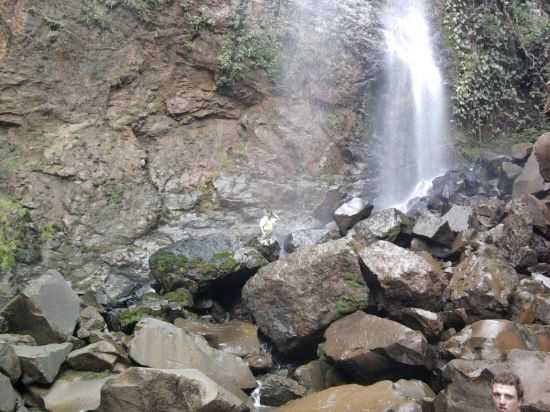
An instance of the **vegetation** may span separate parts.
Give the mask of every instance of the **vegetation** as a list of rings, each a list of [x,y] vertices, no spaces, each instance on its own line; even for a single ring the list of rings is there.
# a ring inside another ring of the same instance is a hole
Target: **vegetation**
[[[173,3],[173,0],[89,0],[84,3],[81,18],[81,22],[86,25],[91,27],[95,26],[103,30],[108,30],[111,26],[112,20],[111,15],[111,11],[117,7],[121,7],[131,12],[136,15],[138,19],[144,22],[150,22],[152,18],[152,12],[165,6]]]
[[[453,53],[453,70],[455,89],[452,97],[454,118],[459,128],[470,132],[463,142],[466,147],[473,139],[478,144],[512,133],[516,134],[517,139],[530,140],[536,137],[545,126],[542,111],[544,100],[544,82],[550,79],[550,15],[533,1],[521,0],[446,0],[444,23],[447,42]]]
[[[134,309],[128,309],[121,312],[119,316],[119,320],[122,328],[125,329],[130,328],[144,318],[147,313],[143,308],[136,308]]]
[[[224,42],[218,60],[220,73],[217,82],[222,91],[230,92],[236,83],[244,79],[246,75],[255,70],[264,70],[273,79],[280,77],[280,58],[282,42],[276,31],[271,27],[261,24],[254,28],[248,23],[246,13],[240,9],[233,27],[233,32]]]
[[[178,255],[164,251],[153,255],[150,260],[150,266],[152,271],[159,274],[176,273],[174,274],[197,273],[205,277],[211,277],[219,274],[230,273],[239,270],[240,266],[233,256],[232,252],[221,252],[213,255],[211,260],[207,261],[197,257],[189,258],[182,255]]]
[[[29,225],[31,221],[28,210],[18,203],[9,199],[4,198],[0,198],[0,272],[12,270],[16,264],[16,259],[18,251],[26,246],[30,229]]]
[[[166,294],[162,297],[171,302],[177,303],[182,306],[193,306],[193,298],[191,294],[187,289],[183,288],[179,288]]]
[[[362,296],[348,295],[341,296],[336,302],[336,310],[339,316],[343,316],[356,311],[362,309],[366,308],[368,304],[368,296],[366,293]]]

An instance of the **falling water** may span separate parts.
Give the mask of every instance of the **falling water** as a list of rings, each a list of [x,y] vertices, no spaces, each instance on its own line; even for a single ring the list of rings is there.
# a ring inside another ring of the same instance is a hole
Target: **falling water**
[[[429,25],[426,17],[424,0],[389,0],[384,15],[384,37],[386,49],[384,77],[379,96],[377,115],[375,121],[375,136],[379,145],[379,173],[378,178],[380,190],[377,206],[381,208],[393,206],[403,209],[409,199],[424,194],[430,186],[433,178],[443,173],[446,168],[447,106],[441,73],[435,61]]]

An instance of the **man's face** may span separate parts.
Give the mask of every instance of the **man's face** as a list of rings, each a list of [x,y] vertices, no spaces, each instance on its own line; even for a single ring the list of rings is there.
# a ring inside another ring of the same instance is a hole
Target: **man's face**
[[[515,386],[510,385],[506,385],[495,383],[492,389],[492,395],[496,408],[498,412],[520,412],[520,402]]]

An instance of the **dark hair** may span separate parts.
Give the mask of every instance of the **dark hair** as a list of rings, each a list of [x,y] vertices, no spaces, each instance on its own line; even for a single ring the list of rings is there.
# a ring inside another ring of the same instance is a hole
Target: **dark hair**
[[[516,374],[509,372],[504,372],[498,374],[493,378],[492,385],[497,384],[513,386],[515,387],[518,398],[518,400],[522,400],[524,395],[523,388],[521,384],[520,379]]]

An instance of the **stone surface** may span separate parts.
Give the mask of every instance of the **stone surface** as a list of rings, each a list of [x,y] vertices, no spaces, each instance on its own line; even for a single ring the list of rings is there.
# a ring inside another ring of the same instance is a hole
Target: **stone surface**
[[[301,348],[311,346],[319,341],[323,330],[333,321],[349,313],[366,307],[368,302],[368,288],[362,276],[357,256],[345,238],[311,247],[305,247],[262,268],[246,283],[242,293],[243,300],[253,315],[261,331],[271,338],[279,350],[288,353]]]
[[[20,345],[18,344],[33,346],[37,344],[35,339],[31,335],[11,334],[0,334],[0,343],[5,343],[13,345]]]
[[[539,171],[541,175],[546,182],[550,182],[550,133],[546,133],[538,138],[534,146],[534,154],[538,163]]]
[[[100,341],[71,352],[67,358],[67,362],[71,367],[73,369],[81,371],[101,372],[107,370],[112,370],[117,361],[119,360],[120,354],[117,348],[112,343],[105,341]]]
[[[73,333],[80,315],[80,300],[69,284],[58,271],[50,271],[31,282],[22,292],[8,303],[1,313],[9,321],[10,331],[33,336],[39,344],[45,344],[64,341]]]
[[[0,373],[0,412],[14,412],[16,408],[18,396],[11,384],[10,379]]]
[[[357,235],[365,239],[367,239],[373,236],[378,239],[385,240],[392,242],[396,240],[399,235],[404,234],[410,234],[412,222],[410,220],[407,216],[397,209],[389,208],[372,213],[368,218],[361,221],[354,225],[353,229]]]
[[[261,349],[256,326],[250,323],[234,320],[228,322],[223,324],[218,324],[199,322],[187,319],[180,318],[175,320],[174,325],[186,331],[203,336],[211,346],[222,351],[242,357],[254,354],[259,354]]]
[[[429,240],[444,246],[451,246],[457,234],[451,230],[449,222],[441,217],[429,212],[425,212],[419,216],[414,225],[412,231],[413,235],[417,236],[423,239]]]
[[[444,317],[437,313],[418,308],[403,308],[391,312],[390,317],[394,320],[414,330],[421,332],[425,337],[431,341],[437,339],[444,329]]]
[[[441,305],[441,295],[447,284],[447,280],[441,269],[435,261],[426,259],[420,255],[385,241],[378,241],[359,250],[359,256],[372,277],[377,281],[382,289],[385,303],[389,305],[414,306],[430,309]]]
[[[550,278],[539,274],[533,274],[531,278],[522,279],[513,297],[513,302],[512,311],[514,320],[523,323],[532,323],[536,321],[541,322],[550,326]]]
[[[544,191],[546,187],[544,179],[540,173],[539,166],[534,152],[529,157],[527,162],[524,167],[522,173],[515,179],[513,187],[513,197],[517,197],[526,194],[533,194]]]
[[[330,240],[335,237],[328,228],[323,228],[319,229],[305,229],[293,231],[285,238],[284,243],[284,248],[286,252],[291,253],[302,247],[307,246],[312,246],[323,242],[324,241]]]
[[[91,306],[86,306],[80,313],[79,328],[77,332],[77,336],[82,339],[89,338],[92,333],[97,332],[101,332],[106,328],[106,324],[104,320],[99,311],[95,308]]]
[[[51,412],[77,412],[90,410],[94,410],[100,405],[101,393],[101,388],[113,375],[106,373],[97,373],[70,371],[65,371],[58,376],[52,386],[48,389],[32,386],[29,391],[41,399],[46,409]]]
[[[511,150],[511,156],[514,161],[519,163],[523,163],[528,157],[531,153],[533,149],[533,144],[529,143],[520,143],[512,145]]]
[[[339,207],[334,213],[334,219],[338,226],[342,234],[344,234],[357,222],[368,217],[373,209],[373,205],[360,198],[354,198]]]
[[[308,393],[313,393],[321,391],[330,387],[344,384],[345,380],[341,373],[332,365],[328,363],[325,359],[319,359],[310,362],[297,368],[294,374],[294,378],[301,385],[305,387]]]
[[[19,359],[16,354],[12,346],[6,343],[0,343],[0,373],[1,373],[7,376],[13,381],[17,381],[21,375],[21,368]]]
[[[479,201],[476,205],[474,209],[474,214],[476,219],[483,227],[487,228],[491,228],[495,226],[500,223],[504,215],[505,211],[505,201],[495,198],[484,198]]]
[[[469,316],[488,317],[498,317],[508,311],[514,291],[519,282],[519,276],[513,267],[501,259],[483,256],[471,255],[464,260],[454,269],[452,278],[446,291],[449,299],[455,306],[465,308]]]
[[[251,389],[256,386],[255,380],[245,362],[234,355],[210,347],[203,337],[183,330],[171,324],[150,318],[146,318],[139,323],[134,336],[130,343],[130,356],[138,365],[161,369],[175,369],[188,368],[197,369],[218,382],[228,389],[236,388]]]
[[[324,353],[330,361],[349,373],[359,382],[368,382],[377,377],[390,375],[399,377],[399,373],[406,373],[404,365],[413,366],[430,366],[428,344],[425,338],[420,332],[414,331],[396,322],[371,315],[359,311],[331,324],[325,333]]]
[[[198,370],[192,369],[162,369],[130,368],[107,382],[101,390],[101,403],[98,412],[170,412],[175,411],[198,412],[204,411],[229,412],[244,412],[248,410],[244,393],[237,396],[227,390]]]
[[[22,381],[26,384],[35,382],[45,384],[51,384],[54,380],[58,373],[62,364],[66,359],[67,355],[71,352],[73,344],[69,343],[53,344],[39,346],[30,346],[18,345],[13,347],[21,363],[22,375]]]
[[[334,412],[361,411],[377,412],[400,411],[423,411],[424,398],[433,398],[434,394],[427,385],[419,381],[408,381],[400,380],[394,383],[389,381],[382,381],[369,386],[351,385],[345,385],[327,389],[323,391],[289,403],[278,409],[277,412],[317,412],[327,410]]]
[[[260,401],[262,405],[271,406],[280,406],[292,400],[303,397],[306,393],[306,388],[301,385],[292,379],[273,374],[260,376],[260,381],[262,385]]]

